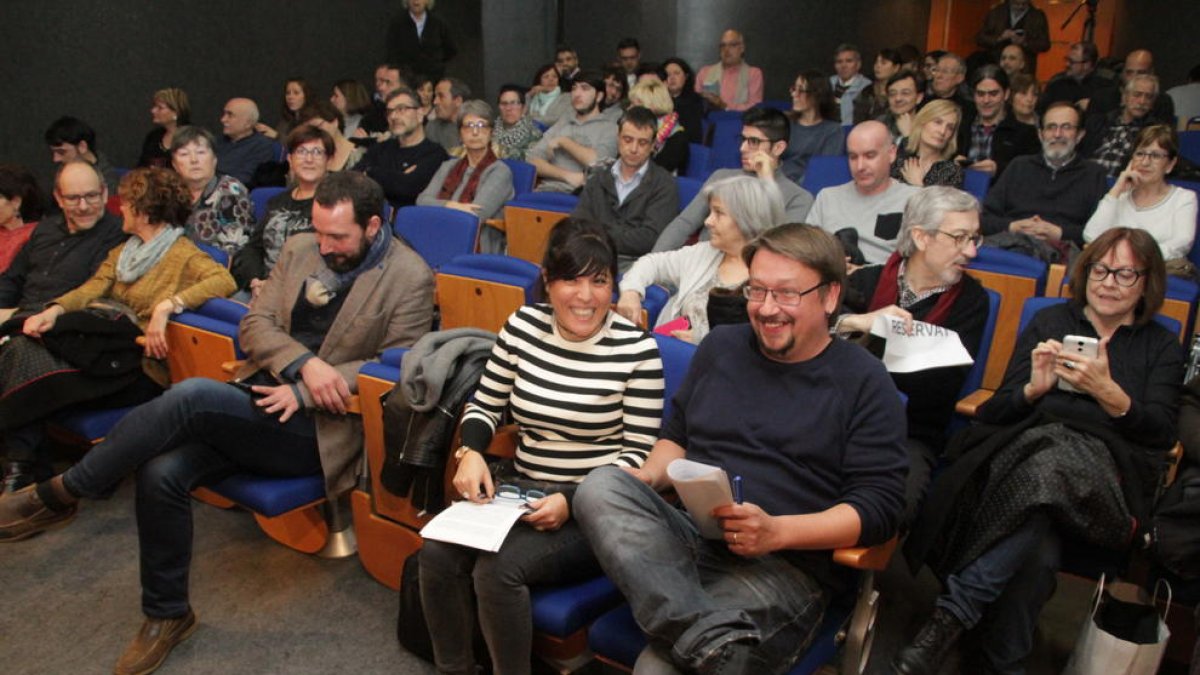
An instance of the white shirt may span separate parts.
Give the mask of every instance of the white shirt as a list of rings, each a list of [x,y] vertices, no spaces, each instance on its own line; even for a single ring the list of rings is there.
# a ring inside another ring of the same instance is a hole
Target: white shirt
[[[623,180],[621,168],[623,164],[619,158],[613,164],[611,168],[611,172],[613,176],[618,199],[618,205],[622,204],[626,199],[638,186],[647,172],[650,164],[651,160],[647,160],[634,174],[627,182]]]

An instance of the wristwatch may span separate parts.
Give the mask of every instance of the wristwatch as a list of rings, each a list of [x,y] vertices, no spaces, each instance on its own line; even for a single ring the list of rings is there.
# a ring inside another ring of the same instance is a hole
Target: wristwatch
[[[474,451],[472,448],[466,445],[462,445],[457,449],[456,449],[453,455],[455,462],[456,467],[461,461],[466,454]]]

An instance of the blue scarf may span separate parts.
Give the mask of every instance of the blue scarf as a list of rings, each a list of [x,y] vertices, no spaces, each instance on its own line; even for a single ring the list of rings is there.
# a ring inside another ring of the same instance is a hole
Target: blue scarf
[[[350,288],[359,275],[379,264],[387,253],[392,239],[391,232],[382,226],[364,258],[356,268],[344,273],[338,273],[332,270],[322,261],[321,267],[306,280],[304,297],[311,306],[320,307],[326,304],[339,293]]]

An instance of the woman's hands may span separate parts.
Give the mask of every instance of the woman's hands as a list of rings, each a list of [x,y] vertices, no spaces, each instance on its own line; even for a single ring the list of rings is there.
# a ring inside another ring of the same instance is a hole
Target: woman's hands
[[[144,331],[145,339],[145,345],[144,352],[145,356],[158,359],[166,359],[168,352],[168,347],[165,333],[168,321],[174,308],[173,302],[168,299],[159,302],[153,309],[149,320]]]
[[[1128,190],[1137,188],[1141,181],[1141,177],[1139,173],[1133,169],[1133,164],[1135,160],[1131,159],[1128,165],[1122,170],[1110,191],[1108,195],[1116,198]]]
[[[269,138],[274,139],[278,139],[278,132],[270,126],[264,123],[259,122],[254,125],[254,129],[259,133]]]
[[[62,315],[65,311],[63,307],[59,305],[53,305],[39,313],[31,316],[26,319],[23,325],[22,332],[29,337],[37,338],[53,329],[58,317]]]
[[[529,503],[530,508],[535,509],[530,513],[522,517],[523,521],[540,531],[553,531],[562,527],[570,517],[568,503],[564,495],[560,493],[556,493]]]
[[[919,158],[915,157],[911,157],[904,162],[901,170],[901,174],[905,181],[912,186],[923,187],[925,177],[931,165],[923,164]]]
[[[1056,385],[1058,377],[1058,357],[1062,349],[1062,343],[1056,340],[1047,340],[1038,343],[1031,353],[1031,360],[1030,379],[1023,390],[1026,401],[1031,404],[1037,401]]]
[[[472,215],[478,217],[481,207],[480,205],[472,203],[468,203],[453,201],[447,201],[444,205],[445,207],[461,211]]]
[[[1114,417],[1124,415],[1130,408],[1132,400],[1111,377],[1107,352],[1109,338],[1104,338],[1099,341],[1096,359],[1064,350],[1059,353],[1055,368],[1055,374],[1082,392],[1093,397],[1106,413]]]
[[[479,452],[473,450],[465,453],[459,461],[458,468],[452,481],[458,497],[477,503],[486,503],[494,497],[494,487],[491,475],[486,462]]]

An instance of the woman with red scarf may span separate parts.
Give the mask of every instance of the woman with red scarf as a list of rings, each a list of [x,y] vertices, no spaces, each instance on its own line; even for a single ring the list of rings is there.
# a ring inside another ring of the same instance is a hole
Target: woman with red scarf
[[[897,241],[897,249],[885,264],[860,268],[848,277],[843,300],[845,314],[839,315],[834,330],[840,335],[868,334],[875,317],[884,315],[933,324],[955,331],[972,357],[977,354],[988,312],[988,299],[983,287],[963,270],[975,256],[980,240],[978,201],[968,193],[942,185],[919,190],[907,203]],[[911,465],[906,497],[906,522],[911,522],[929,481],[930,470],[945,446],[945,432],[970,366],[936,368],[907,373],[891,373],[896,387],[908,397],[907,415]],[[870,336],[866,346],[874,352],[882,354],[882,339]]]
[[[509,169],[497,156],[491,145],[493,110],[485,101],[469,100],[463,104],[458,119],[462,144],[460,156],[452,158],[442,164],[427,187],[417,198],[417,205],[442,206],[459,210],[478,216],[483,224],[488,218],[499,217],[503,204],[514,196],[512,175]],[[505,249],[504,233],[483,225],[480,231],[480,251],[484,253],[503,253]]]

